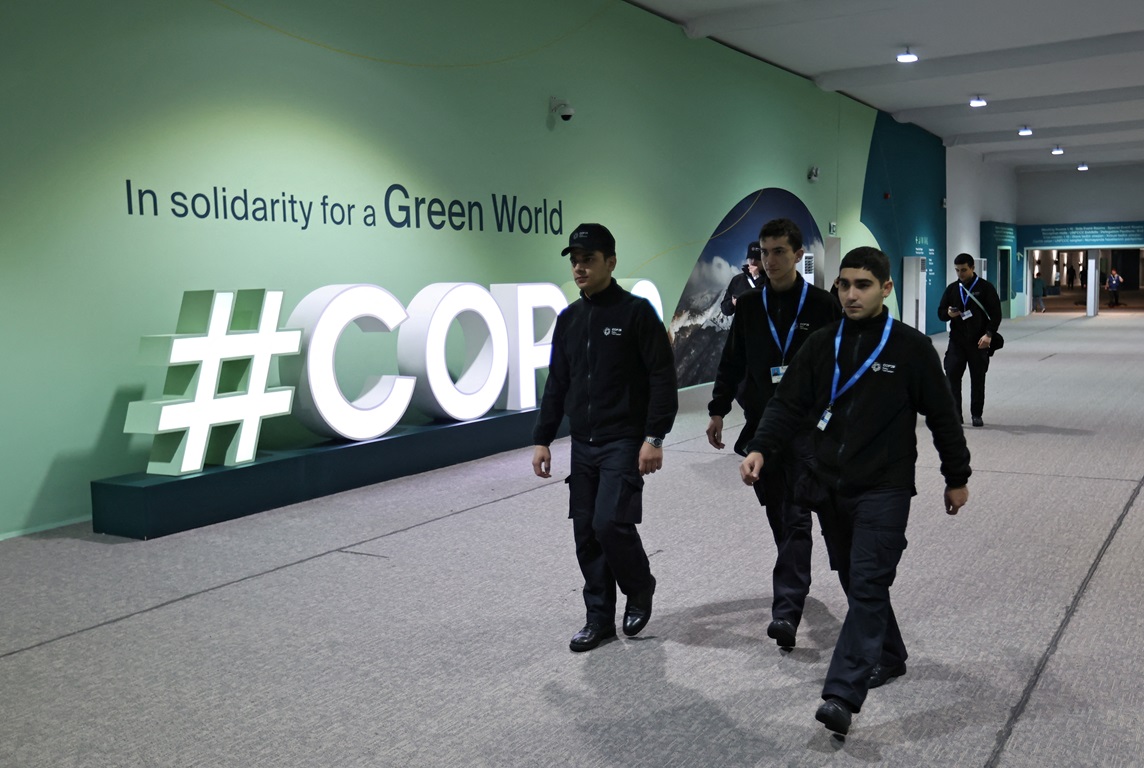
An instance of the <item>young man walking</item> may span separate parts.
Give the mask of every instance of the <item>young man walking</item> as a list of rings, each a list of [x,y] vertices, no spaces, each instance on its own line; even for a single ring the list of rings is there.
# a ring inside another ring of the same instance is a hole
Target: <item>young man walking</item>
[[[957,279],[946,288],[939,303],[937,314],[941,321],[950,323],[948,344],[944,359],[944,368],[952,390],[958,414],[962,418],[962,382],[965,369],[969,369],[971,385],[970,413],[974,427],[984,427],[983,414],[987,370],[989,366],[992,335],[998,331],[1001,320],[1000,299],[994,286],[975,273],[973,257],[965,252],[955,257],[954,262]]]
[[[1106,286],[1110,296],[1109,307],[1122,306],[1119,297],[1123,279],[1115,268],[1112,268],[1108,277]]]
[[[736,395],[741,392],[746,422],[734,449],[741,454],[755,431],[763,411],[795,355],[812,332],[841,318],[841,306],[831,294],[807,283],[795,269],[804,252],[801,230],[789,218],[767,221],[760,233],[759,249],[767,279],[766,287],[741,294],[719,366],[709,407],[710,420],[706,432],[709,443],[718,450],[724,449],[722,434],[724,417],[730,412]],[[811,511],[794,501],[794,489],[803,473],[803,461],[797,456],[800,447],[804,453],[808,434],[803,434],[792,448],[772,460],[754,489],[760,505],[764,505],[777,550],[772,576],[773,592],[771,620],[766,633],[782,648],[793,648],[811,581],[812,528]]]
[[[601,224],[582,224],[573,231],[562,255],[570,257],[572,275],[582,295],[558,316],[553,336],[549,372],[534,432],[533,471],[539,478],[551,477],[551,446],[564,415],[569,419],[571,435],[571,470],[567,483],[577,558],[584,578],[585,626],[569,641],[572,652],[588,651],[615,635],[616,587],[628,597],[622,625],[626,636],[638,635],[650,618],[656,585],[636,524],[641,523],[643,477],[663,467],[663,439],[671,429],[678,407],[674,359],[665,328],[651,303],[622,289],[612,277],[617,261],[614,236]]]
[[[832,657],[816,718],[834,732],[845,735],[870,690],[906,673],[907,652],[890,603],[890,591],[906,541],[905,534],[915,482],[917,416],[923,414],[941,461],[940,470],[945,479],[944,508],[953,515],[968,501],[969,454],[947,382],[932,343],[924,334],[892,319],[882,303],[892,290],[887,256],[876,248],[857,248],[841,261],[838,285],[845,318],[811,335],[782,379],[741,464],[741,477],[746,484],[757,484],[766,465],[805,424],[812,423],[814,464],[812,468],[828,551],[848,599],[848,609]]]

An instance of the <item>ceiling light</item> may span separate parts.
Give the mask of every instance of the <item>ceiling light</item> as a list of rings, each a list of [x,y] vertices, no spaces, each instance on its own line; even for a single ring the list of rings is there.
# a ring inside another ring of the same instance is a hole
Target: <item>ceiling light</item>
[[[1018,132],[1018,136],[1031,136],[1033,133],[1032,129],[1026,125],[1021,127]]]
[[[977,95],[969,100],[969,106],[975,108],[987,106],[987,102],[981,95]]]
[[[1051,150],[1051,154],[1056,155],[1060,155],[1064,154],[1064,150],[1058,145]]]
[[[1078,172],[1079,171],[1086,171],[1089,169],[1087,163],[1086,163],[1082,161],[1077,167]]]
[[[910,48],[907,46],[904,52],[897,54],[896,59],[899,63],[912,63],[918,61],[918,56],[910,51]]]

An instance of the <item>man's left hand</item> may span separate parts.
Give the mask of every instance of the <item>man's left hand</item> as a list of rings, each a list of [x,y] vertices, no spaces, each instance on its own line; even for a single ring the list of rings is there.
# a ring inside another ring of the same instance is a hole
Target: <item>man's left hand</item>
[[[963,486],[959,488],[951,488],[947,486],[944,493],[944,501],[947,514],[952,515],[956,515],[960,509],[967,503],[969,495],[967,486]]]
[[[979,349],[988,349],[991,344],[991,336],[988,334],[984,334],[979,340],[977,345]]]
[[[644,442],[641,446],[639,454],[639,468],[641,476],[653,473],[662,468],[663,460],[663,449],[654,447],[650,443]]]

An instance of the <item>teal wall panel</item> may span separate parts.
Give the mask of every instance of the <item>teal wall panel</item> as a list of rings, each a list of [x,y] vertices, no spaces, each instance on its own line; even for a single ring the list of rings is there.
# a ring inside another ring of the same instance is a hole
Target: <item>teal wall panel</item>
[[[945,150],[937,137],[911,124],[901,124],[885,113],[878,113],[869,153],[862,204],[862,220],[890,260],[892,278],[900,282],[902,278],[902,258],[908,256],[925,256],[927,272],[926,298],[927,304],[926,332],[933,334],[944,330],[935,310],[945,286],[946,260],[945,172]]]

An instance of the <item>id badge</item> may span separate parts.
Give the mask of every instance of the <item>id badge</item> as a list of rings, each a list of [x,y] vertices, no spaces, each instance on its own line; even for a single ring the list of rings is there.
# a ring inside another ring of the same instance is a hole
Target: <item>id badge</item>
[[[965,310],[961,313],[961,317],[963,320],[967,320],[973,317],[973,313],[972,310]]]
[[[832,412],[829,408],[824,411],[816,427],[821,431],[825,431],[830,420],[832,416]]]
[[[772,383],[776,384],[780,382],[788,367],[785,364],[780,366],[775,366],[770,369]]]

